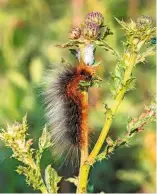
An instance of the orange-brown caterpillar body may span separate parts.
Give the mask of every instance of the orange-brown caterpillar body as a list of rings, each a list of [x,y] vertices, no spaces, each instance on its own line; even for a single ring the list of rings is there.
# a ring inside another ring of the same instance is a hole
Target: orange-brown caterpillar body
[[[47,115],[49,123],[51,130],[52,138],[58,155],[64,153],[70,156],[77,161],[79,161],[80,150],[87,142],[87,136],[88,132],[84,130],[88,130],[87,123],[87,117],[88,105],[86,100],[84,100],[84,93],[80,89],[80,81],[92,81],[94,73],[93,68],[84,64],[79,64],[76,66],[62,66],[60,72],[58,72],[55,78],[50,78],[50,85],[46,93]]]

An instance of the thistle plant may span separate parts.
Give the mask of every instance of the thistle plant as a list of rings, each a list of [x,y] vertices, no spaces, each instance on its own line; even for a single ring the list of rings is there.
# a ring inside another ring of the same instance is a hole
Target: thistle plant
[[[40,166],[40,162],[42,155],[43,151],[52,145],[50,141],[49,135],[47,131],[46,127],[44,128],[41,136],[39,139],[38,145],[38,149],[36,149],[32,148],[33,143],[33,139],[28,139],[27,129],[28,130],[26,115],[23,119],[23,120],[22,124],[16,122],[13,126],[8,126],[6,130],[2,129],[0,133],[0,139],[4,142],[6,146],[11,148],[13,153],[12,156],[22,163],[22,164],[18,166],[16,170],[18,174],[22,174],[25,176],[27,184],[32,186],[35,190],[40,191],[43,193],[56,193],[58,189],[57,185],[60,181],[62,177],[58,176],[57,172],[50,166],[52,165],[48,165],[45,170],[45,176],[43,179],[41,172]]]
[[[106,103],[104,109],[105,111],[104,124],[100,134],[90,154],[88,151],[88,143],[86,149],[81,150],[81,157],[80,168],[78,177],[69,178],[66,180],[72,183],[77,187],[76,193],[86,193],[90,170],[96,162],[106,159],[119,147],[127,145],[131,138],[142,131],[146,125],[156,120],[156,105],[153,101],[149,106],[145,107],[143,112],[138,118],[129,118],[126,127],[126,134],[122,137],[114,140],[108,136],[108,133],[115,117],[118,109],[122,102],[128,94],[128,92],[135,89],[136,77],[133,76],[133,71],[138,63],[144,63],[149,55],[150,56],[155,55],[155,44],[149,44],[154,38],[156,34],[156,29],[153,25],[153,21],[151,17],[147,16],[139,16],[134,22],[132,19],[127,23],[116,18],[115,19],[124,31],[126,36],[126,41],[123,42],[124,52],[120,53],[114,49],[106,42],[105,38],[113,34],[111,30],[104,21],[103,16],[98,12],[90,12],[85,18],[84,22],[79,26],[72,29],[69,36],[69,41],[66,43],[61,45],[57,45],[57,47],[64,48],[69,48],[71,52],[79,62],[83,61],[86,65],[96,67],[102,63],[95,60],[95,52],[98,46],[99,47],[106,51],[111,53],[117,57],[117,63],[114,72],[110,74],[110,89],[113,99],[113,103],[111,107]],[[57,192],[58,188],[57,184],[58,184],[61,178],[54,169],[48,166],[45,171],[45,179],[41,176],[40,161],[43,151],[51,145],[48,133],[45,127],[41,137],[39,140],[39,146],[38,150],[31,149],[32,140],[26,140],[27,134],[27,130],[26,117],[25,117],[22,124],[16,124],[1,131],[0,136],[1,140],[5,143],[5,145],[11,148],[13,152],[13,157],[14,157],[24,164],[18,167],[17,172],[26,176],[27,183],[32,185],[34,189],[40,190],[43,193],[48,193]],[[80,83],[80,87],[86,87],[87,90],[83,91],[86,102],[88,100],[88,88],[94,85],[97,86],[102,79],[98,77],[92,84],[85,81]],[[100,149],[107,143],[103,151]],[[61,61],[66,64],[65,60]]]

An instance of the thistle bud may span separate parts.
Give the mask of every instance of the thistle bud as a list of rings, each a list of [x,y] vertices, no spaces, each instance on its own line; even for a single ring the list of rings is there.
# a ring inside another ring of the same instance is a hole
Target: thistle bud
[[[90,12],[92,13],[88,13],[85,19],[85,23],[94,23],[98,25],[99,27],[103,25],[104,19],[104,18],[100,12]]]
[[[81,33],[81,29],[78,27],[76,27],[72,29],[70,33],[70,37],[69,35],[70,39],[76,39],[80,38]]]
[[[87,39],[92,40],[90,39],[95,40],[99,37],[100,33],[100,29],[98,25],[93,23],[86,23],[83,29],[83,35],[85,39]]]
[[[152,18],[148,16],[142,15],[143,16],[139,16],[136,21],[137,27],[140,29],[145,29],[151,27],[152,27],[153,23],[153,19]]]

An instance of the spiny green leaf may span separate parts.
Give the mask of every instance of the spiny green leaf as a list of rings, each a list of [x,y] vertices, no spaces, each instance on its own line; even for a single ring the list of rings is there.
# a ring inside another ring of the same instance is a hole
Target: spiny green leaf
[[[17,173],[22,174],[26,177],[26,182],[28,185],[32,185],[32,187],[36,190],[40,190],[42,186],[43,188],[44,186],[44,185],[42,181],[40,172],[35,170],[36,169],[32,169],[31,167],[18,166],[17,170],[16,171]]]
[[[125,91],[130,91],[135,89],[136,78],[134,77],[132,77],[128,80],[127,80],[126,84],[126,88],[127,90]]]
[[[41,137],[39,139],[39,144],[38,142],[39,150],[43,150],[51,146],[52,144],[50,140],[50,135],[47,130],[46,126],[45,126],[42,133]]]
[[[127,124],[127,129],[130,135],[130,136],[136,132],[136,131],[140,131],[143,130],[144,126],[152,122],[155,122],[156,120],[156,104],[154,103],[152,104],[148,107],[147,108],[146,106],[144,111],[140,116],[129,120]]]
[[[60,45],[61,44],[56,45],[56,47],[63,48],[71,47],[75,46],[79,46],[80,44],[84,44],[85,42],[86,41],[78,40],[70,40],[70,41],[64,44]]]
[[[141,53],[143,54],[139,53],[137,58],[136,63],[137,64],[141,62],[145,62],[146,61],[146,57],[155,55],[156,53],[156,46],[150,46],[152,47],[148,47],[145,52]]]
[[[78,177],[75,176],[74,178],[69,178],[65,180],[67,181],[74,184],[76,187],[78,184]]]
[[[120,58],[120,56],[118,52],[117,52],[103,40],[97,40],[93,42],[96,44],[96,45],[101,47],[105,50],[111,52],[111,53],[119,58]]]
[[[115,17],[115,19],[122,27],[124,29],[128,30],[128,26],[127,23],[123,22],[125,21],[120,21],[119,19]]]
[[[121,81],[124,76],[125,69],[123,65],[121,63],[117,63],[115,70],[115,76],[119,78]]]
[[[111,80],[109,84],[109,87],[112,95],[115,97],[118,91],[121,89],[122,85],[123,78],[124,76],[125,68],[121,62],[118,62],[115,68],[115,69],[114,73],[111,73],[110,76]]]
[[[52,165],[48,165],[46,168],[45,173],[45,182],[49,193],[57,193],[57,192],[59,188],[58,186],[57,186],[60,181],[61,181],[62,177],[58,176],[57,172],[50,166]]]
[[[42,134],[40,138],[39,139],[38,144],[39,150],[36,151],[35,160],[36,158],[36,163],[39,164],[40,164],[40,159],[41,161],[42,154],[44,150],[52,145],[51,141],[50,140],[50,135],[47,130],[46,126],[45,126],[42,132]]]

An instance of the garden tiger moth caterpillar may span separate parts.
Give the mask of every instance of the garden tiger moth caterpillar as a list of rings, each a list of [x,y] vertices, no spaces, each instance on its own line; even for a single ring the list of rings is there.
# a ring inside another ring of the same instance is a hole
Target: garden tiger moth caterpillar
[[[86,81],[91,82],[95,72],[91,66],[88,66],[81,62],[79,64],[74,66],[62,64],[61,66],[55,74],[55,77],[50,71],[49,76],[49,85],[47,89],[45,97],[46,105],[46,113],[52,136],[52,140],[54,144],[54,148],[55,154],[60,155],[65,155],[72,160],[75,164],[79,162],[80,149],[87,146],[88,136],[88,129],[87,125],[88,121],[87,122],[88,112],[88,103],[85,98],[84,94],[80,88],[80,81]]]

